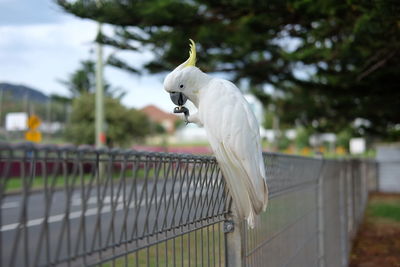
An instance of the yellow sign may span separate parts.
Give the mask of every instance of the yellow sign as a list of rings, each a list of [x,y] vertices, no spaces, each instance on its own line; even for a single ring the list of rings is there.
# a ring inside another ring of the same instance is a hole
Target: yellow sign
[[[28,120],[28,128],[32,130],[36,129],[37,128],[38,128],[41,123],[41,121],[38,116],[34,115],[31,115]]]
[[[42,141],[42,136],[40,132],[36,130],[28,130],[25,135],[25,139],[28,141],[34,142],[38,143]]]
[[[36,129],[40,126],[41,122],[40,118],[39,117],[35,115],[31,115],[28,119],[27,123],[28,125],[29,130],[25,133],[25,138],[27,141],[34,142],[38,143],[42,141],[42,136],[40,132]]]
[[[341,155],[345,155],[346,153],[346,149],[344,147],[340,146],[338,146],[335,151],[337,153],[335,154]]]
[[[306,156],[311,154],[311,149],[307,147],[306,147],[302,148],[302,149],[300,153],[302,155]]]

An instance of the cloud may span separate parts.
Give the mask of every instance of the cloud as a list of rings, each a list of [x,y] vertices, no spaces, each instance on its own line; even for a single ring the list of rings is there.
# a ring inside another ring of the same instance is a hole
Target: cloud
[[[121,80],[125,82],[120,86],[124,88],[127,94],[122,101],[124,105],[129,107],[142,108],[147,105],[154,104],[160,108],[167,112],[171,112],[175,106],[170,99],[169,95],[163,88],[163,83],[164,75],[159,75],[155,76],[129,77]],[[113,74],[112,70],[108,70],[106,74],[110,74],[110,77],[114,78],[113,84],[118,85],[118,78],[128,74],[118,71]]]
[[[55,94],[68,95],[68,91],[57,80],[66,80],[68,75],[77,69],[80,61],[89,58],[96,60],[94,38],[97,31],[97,24],[93,22],[71,18],[62,22],[51,24],[17,25],[6,26],[0,28],[0,35],[7,37],[0,39],[0,63],[0,82],[9,82],[31,86],[38,89],[47,94]],[[127,93],[123,100],[124,104],[130,107],[141,108],[150,104],[155,104],[168,112],[173,109],[173,104],[169,100],[169,96],[163,89],[162,83],[163,75],[153,76],[138,76],[110,67],[105,67],[105,78],[114,86],[123,88]],[[118,52],[117,56],[125,60],[134,66],[139,67],[154,56],[149,52],[140,53],[124,52]],[[114,52],[112,48],[104,47],[104,55],[106,56]],[[105,30],[109,27],[106,25]]]
[[[0,0],[0,82],[8,82],[27,85],[40,90],[46,94],[57,94],[68,95],[67,89],[57,81],[60,79],[64,80],[79,67],[79,61],[87,59],[96,59],[94,39],[97,32],[97,23],[89,20],[83,20],[59,11],[52,0]],[[162,85],[163,76],[147,76],[139,77],[111,67],[105,67],[105,77],[112,85],[125,89],[127,93],[122,102],[130,107],[140,108],[150,104],[155,104],[168,111],[172,110],[173,106],[169,100],[169,96],[164,91]],[[149,52],[134,53],[129,52],[118,52],[117,56],[125,60],[134,66],[139,67],[154,56]],[[105,57],[115,50],[105,46],[104,51]],[[106,33],[112,32],[112,27],[104,24],[103,29]]]
[[[50,23],[60,21],[64,18],[60,14],[62,13],[61,9],[51,0],[0,0],[0,26],[9,25],[18,25],[35,24]]]
[[[5,81],[27,84],[41,89],[46,93],[65,93],[63,88],[55,81],[59,78],[64,78],[66,74],[71,72],[78,67],[79,61],[88,57],[89,49],[94,46],[92,42],[96,33],[96,24],[92,22],[75,20],[71,20],[60,23],[51,24],[17,25],[0,27],[0,35],[4,37],[0,41],[0,62],[2,62],[0,69],[0,80]]]

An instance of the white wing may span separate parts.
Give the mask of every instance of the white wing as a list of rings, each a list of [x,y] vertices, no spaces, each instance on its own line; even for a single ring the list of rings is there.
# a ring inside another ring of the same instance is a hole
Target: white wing
[[[225,80],[216,79],[211,82],[209,87],[203,90],[199,107],[199,116],[205,128],[211,146],[223,173],[229,190],[237,210],[238,216],[246,218],[250,227],[254,227],[254,213],[257,214],[267,207],[268,195],[268,189],[266,184],[264,163],[263,162],[258,123],[246,100],[235,85]]]

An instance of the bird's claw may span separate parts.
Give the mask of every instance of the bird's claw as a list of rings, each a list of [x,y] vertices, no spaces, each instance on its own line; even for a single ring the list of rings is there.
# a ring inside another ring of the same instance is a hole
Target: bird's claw
[[[186,125],[189,123],[190,123],[188,119],[189,115],[189,111],[186,107],[182,106],[178,106],[180,107],[175,107],[173,111],[175,113],[184,113],[185,117],[184,121]]]

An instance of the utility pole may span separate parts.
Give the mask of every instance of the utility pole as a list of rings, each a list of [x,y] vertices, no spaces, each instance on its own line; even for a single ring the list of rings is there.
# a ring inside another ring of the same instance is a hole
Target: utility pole
[[[0,90],[0,130],[1,128],[3,119],[2,121],[2,113],[3,97],[3,90]]]
[[[105,133],[104,120],[104,96],[103,73],[103,49],[101,43],[97,43],[97,52],[96,75],[96,83],[95,106],[95,138],[97,148],[104,147],[106,139]],[[98,36],[101,35],[101,22],[98,25]]]
[[[46,133],[48,138],[50,139],[51,137],[51,132],[52,128],[51,121],[51,110],[52,100],[52,96],[50,96],[50,97],[46,104],[46,122],[47,120],[46,127],[47,133]]]
[[[30,112],[29,103],[28,96],[27,92],[24,93],[23,102],[23,108],[26,113],[27,114],[29,115],[27,116],[31,115]]]

